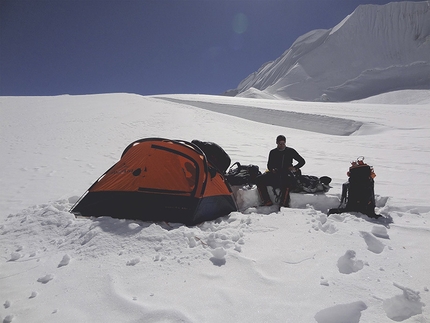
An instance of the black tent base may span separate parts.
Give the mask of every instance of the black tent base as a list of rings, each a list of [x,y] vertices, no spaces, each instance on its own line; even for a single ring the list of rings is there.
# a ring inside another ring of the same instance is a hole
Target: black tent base
[[[330,216],[332,214],[339,214],[349,212],[359,212],[366,215],[371,218],[378,218],[382,216],[373,212],[369,214],[362,212],[358,210],[354,210],[345,208],[332,208],[334,209],[329,209],[328,214],[326,215]]]
[[[184,196],[179,196],[163,194],[151,194],[140,192],[103,192],[88,192],[70,211],[76,216],[90,217],[109,216],[115,218],[156,222],[165,221],[163,222],[182,223],[188,225],[195,225],[205,221],[209,221],[228,214],[237,210],[236,206],[233,199],[230,195],[221,195],[206,197],[201,199]]]

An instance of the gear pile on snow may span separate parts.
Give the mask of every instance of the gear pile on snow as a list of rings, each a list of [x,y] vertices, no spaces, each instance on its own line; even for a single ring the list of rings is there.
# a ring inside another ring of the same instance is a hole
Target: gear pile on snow
[[[372,166],[364,163],[364,157],[360,157],[356,160],[351,162],[351,165],[347,174],[349,178],[347,182],[343,184],[341,203],[337,209],[330,209],[328,214],[347,212],[359,212],[365,214],[370,217],[378,217],[375,211],[374,179],[376,175]]]

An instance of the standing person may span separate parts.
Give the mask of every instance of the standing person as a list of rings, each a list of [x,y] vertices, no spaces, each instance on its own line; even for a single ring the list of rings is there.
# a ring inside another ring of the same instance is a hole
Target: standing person
[[[286,146],[286,137],[283,135],[279,135],[276,139],[277,147],[270,151],[267,166],[267,171],[256,178],[256,182],[260,197],[263,201],[262,206],[271,206],[273,204],[268,193],[267,186],[278,187],[281,189],[281,196],[280,205],[288,207],[289,205],[289,192],[292,185],[294,177],[292,174],[300,169],[305,163],[304,158],[300,156],[298,152],[294,149]],[[293,166],[293,160],[297,161],[297,164]]]

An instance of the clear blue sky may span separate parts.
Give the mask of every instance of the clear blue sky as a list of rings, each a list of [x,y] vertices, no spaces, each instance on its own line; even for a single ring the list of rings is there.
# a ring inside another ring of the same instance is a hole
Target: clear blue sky
[[[301,35],[315,29],[327,29],[333,27],[354,10],[360,4],[386,4],[388,0],[126,0],[0,0],[0,95],[45,95],[125,92],[141,94],[188,93],[219,94],[229,89],[236,88],[239,82],[266,62],[276,59]]]

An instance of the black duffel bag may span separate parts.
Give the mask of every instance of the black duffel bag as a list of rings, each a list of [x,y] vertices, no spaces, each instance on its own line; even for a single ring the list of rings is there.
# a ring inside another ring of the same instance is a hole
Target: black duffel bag
[[[231,185],[246,185],[251,186],[255,184],[255,180],[257,176],[261,175],[258,165],[242,165],[238,162],[235,162],[229,169],[225,176],[227,182]]]

